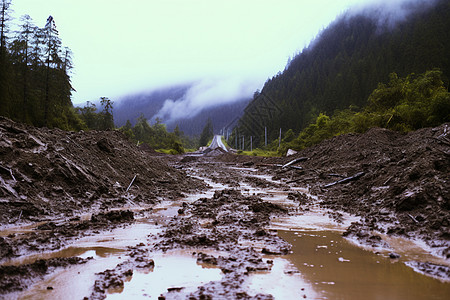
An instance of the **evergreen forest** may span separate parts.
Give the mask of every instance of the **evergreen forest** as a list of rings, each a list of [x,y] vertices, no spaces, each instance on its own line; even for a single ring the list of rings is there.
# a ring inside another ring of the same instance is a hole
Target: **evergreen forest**
[[[71,100],[71,95],[73,90],[70,77],[72,66],[72,51],[63,45],[58,32],[55,19],[50,15],[42,28],[35,25],[30,16],[26,15],[21,17],[18,24],[13,24],[10,13],[11,9],[11,0],[1,0],[0,5],[0,41],[0,115],[21,122],[37,126],[56,127],[67,130],[78,130],[84,127],[80,119],[75,112]]]
[[[310,45],[290,60],[283,71],[266,81],[261,91],[256,91],[235,128],[222,127],[229,121],[224,121],[220,125],[230,145],[243,149],[261,147],[284,154],[288,148],[299,149],[313,145],[324,139],[348,132],[363,132],[374,126],[401,131],[408,131],[450,122],[450,95],[448,90],[450,74],[450,2],[446,0],[414,1],[404,8],[408,13],[406,18],[397,19],[393,15],[375,11],[347,12],[340,16],[317,36]],[[72,52],[68,47],[64,47],[58,32],[55,19],[49,15],[43,27],[36,26],[30,16],[24,15],[18,20],[11,20],[12,0],[0,0],[0,116],[39,127],[58,128],[66,130],[115,130],[113,101],[103,96],[97,105],[89,102],[83,107],[74,107],[70,98],[74,89],[71,84]],[[152,124],[142,115],[118,128],[137,143],[145,143],[156,149],[170,149],[171,153],[183,153],[184,149],[206,144],[213,134],[213,124],[205,115],[201,121],[205,126],[201,135],[193,138],[185,135],[178,125],[170,124],[174,131],[170,133],[159,118]],[[187,128],[184,123],[192,120],[181,120],[181,126]],[[187,88],[181,87],[180,93]],[[224,115],[224,109],[218,108]]]
[[[310,45],[288,62],[286,69],[267,81],[261,91],[257,91],[236,128],[230,138],[231,142],[238,136],[253,136],[254,145],[265,146],[265,129],[272,151],[279,145],[279,132],[281,127],[284,147],[280,152],[286,151],[287,143],[297,139],[298,143],[290,146],[297,149],[316,143],[322,139],[346,132],[361,132],[371,126],[379,126],[404,131],[435,125],[450,121],[448,89],[450,74],[450,2],[446,0],[435,0],[432,5],[420,1],[408,8],[409,16],[404,20],[396,20],[388,17],[382,18],[374,12],[357,14],[348,12],[337,18],[329,27],[322,31]],[[329,126],[330,131],[326,131],[322,125],[332,119],[346,123],[346,127]],[[322,129],[320,134],[311,132],[318,126]],[[381,103],[391,97],[391,103]],[[383,112],[375,119],[378,110]],[[432,98],[431,93],[440,99]],[[249,149],[247,143],[243,148]],[[266,101],[259,100],[264,97]]]
[[[16,121],[39,127],[58,128],[65,130],[111,130],[115,129],[113,113],[113,101],[106,97],[101,97],[98,106],[90,101],[83,107],[74,107],[71,100],[73,89],[71,82],[72,58],[72,52],[68,47],[64,47],[58,32],[55,19],[50,15],[42,28],[35,25],[31,17],[27,15],[21,17],[18,23],[14,23],[11,16],[12,6],[12,0],[1,0],[0,5],[0,99],[0,115]],[[176,127],[173,133],[167,132],[165,125],[158,120],[152,127],[142,115],[134,127],[128,123],[120,129],[133,140],[144,142],[156,149],[171,149],[176,153],[184,152],[183,142],[189,147],[193,143]]]

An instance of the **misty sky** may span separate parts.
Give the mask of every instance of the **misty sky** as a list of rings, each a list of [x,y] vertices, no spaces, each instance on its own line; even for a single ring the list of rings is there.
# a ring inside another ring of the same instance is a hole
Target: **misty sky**
[[[227,102],[239,96],[251,96],[256,89],[260,89],[268,78],[283,70],[289,58],[303,49],[314,37],[340,14],[350,7],[376,1],[372,0],[217,0],[68,0],[12,0],[13,16],[17,19],[24,14],[29,14],[37,25],[43,27],[49,14],[53,16],[64,45],[70,48],[74,53],[73,87],[78,91],[73,94],[73,104],[95,100],[104,95],[116,100],[125,95],[148,91],[158,87],[187,82],[196,82],[201,94],[202,103]],[[181,110],[200,104],[185,103]],[[173,103],[168,102],[167,109],[172,109]],[[395,3],[402,0],[389,0]]]

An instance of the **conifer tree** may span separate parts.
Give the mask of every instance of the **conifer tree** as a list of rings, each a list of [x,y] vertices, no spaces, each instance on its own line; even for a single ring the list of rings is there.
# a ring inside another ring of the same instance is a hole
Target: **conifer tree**
[[[213,138],[214,135],[213,130],[213,126],[212,121],[209,117],[206,123],[200,136],[199,145],[202,146],[206,146],[209,140]]]
[[[44,39],[46,47],[46,76],[44,108],[44,123],[47,127],[49,124],[49,110],[51,106],[50,99],[50,85],[51,75],[50,77],[51,68],[56,68],[61,65],[61,60],[59,56],[60,49],[61,45],[61,41],[58,36],[59,34],[56,28],[56,25],[53,17],[49,16],[46,24],[44,28]]]
[[[7,21],[8,22],[10,18],[8,12],[11,2],[10,0],[0,0],[0,54],[0,115],[8,115],[8,104],[6,92],[7,86],[7,48],[6,44],[8,27]]]
[[[22,76],[22,114],[21,119],[24,123],[28,121],[28,113],[29,109],[28,100],[28,88],[29,84],[28,71],[28,67],[30,60],[30,44],[33,34],[36,30],[36,27],[32,24],[32,20],[29,15],[25,15],[21,17],[22,25],[20,26],[20,30],[17,41],[19,42],[21,50],[21,57],[22,59],[20,63],[22,66],[21,70]]]

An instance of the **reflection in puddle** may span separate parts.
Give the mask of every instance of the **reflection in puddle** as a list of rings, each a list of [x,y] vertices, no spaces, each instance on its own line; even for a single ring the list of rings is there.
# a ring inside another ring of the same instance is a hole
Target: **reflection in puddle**
[[[82,249],[72,248],[75,252],[80,253],[76,256],[85,257],[94,257],[94,259],[89,261],[85,264],[71,266],[67,268],[58,270],[45,277],[43,281],[37,283],[32,286],[25,292],[12,295],[11,299],[82,299],[91,294],[92,286],[96,279],[96,274],[105,270],[114,268],[118,263],[122,262],[120,255],[123,251],[116,249],[111,249],[107,251],[104,249]]]
[[[284,257],[294,265],[321,296],[316,299],[442,299],[446,299],[450,293],[450,284],[420,274],[415,272],[400,261],[395,261],[381,255],[377,255],[371,252],[355,246],[343,238],[340,233],[325,231],[280,231],[278,235],[293,245],[293,253]]]
[[[288,199],[289,192],[309,193],[307,189],[295,188],[284,190],[277,188],[257,188],[243,183],[240,189],[249,195],[256,194],[267,201],[289,207],[291,216],[272,218],[270,228],[278,230],[280,236],[293,245],[293,254],[281,257],[266,257],[273,260],[272,271],[251,274],[245,284],[249,294],[270,293],[277,299],[298,299],[304,296],[310,299],[445,299],[450,293],[450,285],[419,274],[403,264],[405,260],[429,260],[429,255],[407,241],[393,240],[388,241],[401,256],[400,260],[394,261],[383,255],[377,255],[354,245],[343,238],[340,233],[358,218],[343,214],[343,223],[339,224],[328,217],[327,211],[311,205],[307,211],[297,210],[299,203]],[[119,263],[123,261],[120,257],[128,246],[152,241],[146,237],[150,234],[154,236],[162,230],[162,226],[172,217],[177,215],[182,202],[192,202],[201,197],[212,197],[215,191],[228,187],[205,179],[211,187],[207,192],[193,195],[174,201],[164,201],[154,206],[151,214],[130,226],[83,238],[77,241],[70,247],[60,251],[22,257],[8,263],[21,264],[44,258],[77,256],[95,258],[86,264],[73,266],[53,273],[24,293],[14,295],[14,299],[80,299],[91,294],[92,286],[96,279],[95,273],[114,268]],[[158,253],[150,255],[156,264],[153,271],[134,270],[134,274],[125,285],[123,290],[108,295],[107,299],[128,299],[145,298],[156,299],[170,289],[182,288],[181,292],[184,296],[196,290],[198,286],[221,279],[222,275],[220,269],[197,265],[196,258],[186,251],[174,251],[164,254]],[[33,230],[31,226],[9,228],[0,234],[5,236],[14,233],[26,233]],[[404,251],[398,251],[395,246],[396,242],[400,243]],[[273,181],[267,176],[257,175],[258,178]]]
[[[30,233],[33,232],[35,227],[45,224],[47,222],[36,222],[38,223],[8,226],[0,226],[0,237],[5,237],[9,235],[22,234]]]
[[[137,299],[144,298],[157,299],[161,294],[166,293],[171,290],[181,290],[182,294],[187,294],[196,291],[197,287],[211,281],[215,281],[220,280],[222,276],[221,270],[217,268],[211,268],[197,264],[196,258],[186,251],[173,251],[163,254],[156,254],[151,258],[156,262],[152,273],[144,273],[136,269],[130,281],[125,283],[124,289],[119,293],[115,293],[107,295],[107,299]]]
[[[319,294],[314,290],[311,284],[304,280],[303,275],[298,272],[289,260],[283,258],[275,257],[273,260],[273,265],[270,272],[263,272],[259,274],[258,273],[250,275],[247,286],[249,295],[254,296],[259,293],[266,294],[271,294],[276,299],[300,299],[305,296],[310,299],[317,298]]]
[[[296,213],[289,216],[273,218],[271,221],[271,229],[291,230],[291,229],[319,231],[326,230],[343,232],[354,222],[358,221],[360,218],[341,212],[342,216],[342,222],[339,223],[331,219],[328,215],[328,210],[316,206],[310,206],[309,211],[299,211]]]
[[[0,265],[19,265],[32,263],[39,259],[45,259],[67,257],[79,256],[89,250],[95,251],[95,255],[89,255],[87,256],[100,257],[106,257],[119,252],[123,252],[128,246],[132,246],[147,241],[147,236],[150,234],[156,234],[162,229],[152,223],[142,220],[129,226],[122,228],[117,228],[110,231],[105,231],[95,235],[81,238],[68,247],[61,250],[20,256],[19,258],[14,258],[3,261]]]
[[[87,248],[77,247],[69,247],[59,251],[43,253],[20,257],[20,258],[5,262],[5,263],[1,265],[15,265],[15,266],[34,263],[36,261],[40,259],[64,258],[75,257],[77,256],[82,258],[86,258],[91,257],[96,259],[100,258],[104,258],[108,257],[112,255],[119,255],[125,251],[121,249],[111,248],[98,246],[96,247]]]

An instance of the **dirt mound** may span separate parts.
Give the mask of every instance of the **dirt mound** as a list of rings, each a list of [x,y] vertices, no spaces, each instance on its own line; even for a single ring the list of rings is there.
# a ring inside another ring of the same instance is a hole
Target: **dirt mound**
[[[161,197],[172,198],[179,197],[182,192],[194,191],[203,185],[198,181],[187,178],[183,172],[168,166],[162,156],[152,156],[148,149],[142,149],[129,142],[123,134],[117,131],[66,132],[58,129],[36,128],[17,123],[5,118],[0,118],[0,224],[15,222],[21,220],[40,220],[45,216],[70,216],[75,213],[99,208],[120,207],[127,203],[137,204],[142,203],[152,203]]]
[[[304,157],[310,158],[294,165],[303,167],[303,170],[275,167],[266,170],[279,179],[283,178],[291,184],[310,187],[312,191],[322,199],[325,206],[346,211],[363,216],[360,227],[377,230],[391,234],[399,234],[409,236],[418,236],[430,240],[430,245],[443,248],[442,255],[449,257],[450,223],[450,177],[450,127],[448,123],[436,128],[428,128],[405,134],[384,129],[374,128],[363,134],[349,134],[336,137],[304,150],[293,156],[279,159],[279,163],[284,164],[297,158]]]
[[[279,253],[287,253],[288,249],[287,244],[279,238],[266,233],[264,227],[269,224],[270,216],[277,214],[287,214],[287,210],[277,205],[266,202],[255,196],[246,197],[236,190],[224,190],[215,192],[213,198],[201,198],[191,204],[186,204],[178,211],[179,216],[172,219],[169,223],[163,235],[163,241],[157,246],[164,250],[182,245],[186,246],[205,247],[213,247],[220,249],[228,247],[230,243],[236,244],[245,237],[251,240],[259,239],[261,240],[268,239],[275,250]]]

